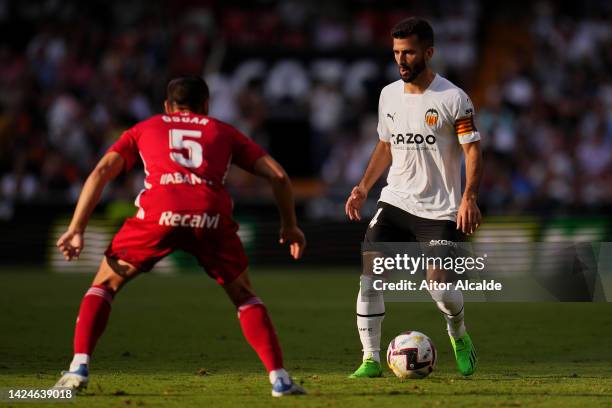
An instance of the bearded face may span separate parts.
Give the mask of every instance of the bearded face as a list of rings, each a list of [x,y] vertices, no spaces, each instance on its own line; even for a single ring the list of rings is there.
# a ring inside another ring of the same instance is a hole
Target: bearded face
[[[423,51],[416,36],[414,35],[401,39],[393,38],[393,49],[396,62],[398,65],[399,73],[402,80],[406,83],[410,83],[414,82],[427,66],[427,59],[426,52]]]
[[[412,64],[404,63],[399,64],[399,71],[401,79],[406,83],[411,83],[417,78],[420,73],[424,71],[426,67],[426,63],[423,55],[419,60],[415,60]]]

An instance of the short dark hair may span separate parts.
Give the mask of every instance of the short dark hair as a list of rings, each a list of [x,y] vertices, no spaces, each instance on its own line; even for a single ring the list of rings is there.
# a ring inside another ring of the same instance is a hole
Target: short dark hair
[[[414,17],[409,17],[397,23],[391,30],[391,37],[398,39],[403,39],[412,35],[416,35],[420,44],[425,48],[433,47],[434,43],[434,33],[432,27],[426,20]]]
[[[196,113],[201,111],[204,104],[209,97],[209,89],[206,83],[201,77],[193,76],[173,78],[168,84],[167,89],[167,99],[169,103],[173,103],[179,106],[186,107]]]

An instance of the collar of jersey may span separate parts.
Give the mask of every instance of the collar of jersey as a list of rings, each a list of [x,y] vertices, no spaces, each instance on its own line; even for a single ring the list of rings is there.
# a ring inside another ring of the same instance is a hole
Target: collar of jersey
[[[433,79],[423,93],[419,94],[413,93],[406,93],[403,88],[403,83],[402,86],[402,95],[405,97],[413,98],[414,97],[421,97],[425,95],[428,91],[430,91],[433,85],[438,79],[439,75],[436,73]]]

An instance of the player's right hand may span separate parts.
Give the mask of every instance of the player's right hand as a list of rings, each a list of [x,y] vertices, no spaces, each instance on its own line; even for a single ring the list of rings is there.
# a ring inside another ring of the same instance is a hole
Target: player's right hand
[[[56,245],[62,253],[67,261],[71,261],[73,259],[78,259],[79,256],[84,246],[84,240],[83,233],[76,231],[68,230],[59,238]]]
[[[367,191],[363,188],[359,186],[355,186],[352,191],[345,205],[345,212],[349,219],[353,221],[356,220],[361,221],[360,210],[367,198]]]
[[[295,226],[290,228],[281,227],[279,243],[283,244],[288,242],[290,249],[290,253],[293,258],[297,260],[302,257],[306,244],[306,239],[304,234],[299,227]]]

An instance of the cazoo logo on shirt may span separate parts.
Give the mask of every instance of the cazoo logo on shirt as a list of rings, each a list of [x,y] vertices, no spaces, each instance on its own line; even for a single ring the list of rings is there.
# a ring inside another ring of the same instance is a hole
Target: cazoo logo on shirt
[[[418,133],[415,134],[411,133],[402,134],[401,133],[397,134],[391,134],[391,143],[396,147],[402,148],[402,145],[409,149],[411,145],[424,145],[422,146],[412,146],[416,148],[431,149],[426,145],[434,145],[436,142],[436,137],[433,135],[422,135]]]

